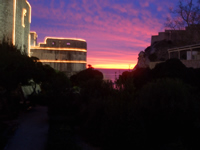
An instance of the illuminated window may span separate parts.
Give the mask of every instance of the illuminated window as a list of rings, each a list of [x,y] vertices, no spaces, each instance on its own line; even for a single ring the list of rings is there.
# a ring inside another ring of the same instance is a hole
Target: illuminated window
[[[22,25],[25,29],[25,24],[24,21],[25,23],[25,18],[27,11],[25,8],[23,8],[22,13]]]
[[[53,47],[55,44],[54,40],[52,43]]]

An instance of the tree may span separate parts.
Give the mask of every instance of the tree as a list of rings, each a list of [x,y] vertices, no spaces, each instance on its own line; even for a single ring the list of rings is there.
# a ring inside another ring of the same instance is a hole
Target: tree
[[[73,84],[81,86],[82,85],[86,83],[87,81],[92,80],[98,80],[102,81],[103,80],[103,76],[102,72],[99,71],[94,69],[93,67],[88,67],[90,68],[81,71],[74,75],[70,77],[70,81],[71,80]]]
[[[88,68],[90,68],[94,69],[91,64],[88,64]]]
[[[200,0],[179,0],[178,5],[174,8],[169,8],[171,15],[169,18],[168,16],[165,23],[165,27],[172,30],[181,30],[183,30],[178,32],[176,31],[176,35],[173,35],[173,33],[170,33],[174,36],[179,36],[182,41],[185,41],[182,43],[189,44],[198,43],[200,40]],[[186,28],[186,32],[182,31]]]
[[[178,6],[175,9],[171,7],[172,8],[169,8],[172,15],[171,17],[167,17],[167,22],[166,20],[165,26],[171,29],[184,29],[186,26],[189,27],[193,25],[195,25],[200,24],[200,0],[194,2],[194,0],[179,0]]]
[[[145,131],[145,137],[148,139],[146,145],[148,145],[149,149],[166,149],[170,150],[175,149],[199,149],[199,136],[195,136],[200,133],[200,128],[195,126],[194,123],[196,119],[199,119],[199,111],[198,98],[196,99],[193,93],[193,89],[185,83],[179,79],[165,78],[160,79],[147,83],[139,92],[135,104],[135,108],[137,108],[136,112],[137,116],[140,120],[144,127]]]
[[[10,44],[5,41],[4,40],[1,44],[0,42],[0,85],[8,90],[12,90],[17,88],[20,83],[26,83],[31,79],[32,79],[33,74],[35,71],[35,66],[33,60],[28,57],[25,53],[21,53],[21,51],[11,44]]]

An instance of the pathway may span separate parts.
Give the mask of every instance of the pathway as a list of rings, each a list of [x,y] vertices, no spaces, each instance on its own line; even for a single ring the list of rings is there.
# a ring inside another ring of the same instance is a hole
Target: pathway
[[[48,122],[47,107],[41,106],[37,106],[28,112],[24,114],[19,117],[19,126],[15,133],[15,134],[10,140],[4,150],[45,150],[46,142],[47,144],[48,130]]]

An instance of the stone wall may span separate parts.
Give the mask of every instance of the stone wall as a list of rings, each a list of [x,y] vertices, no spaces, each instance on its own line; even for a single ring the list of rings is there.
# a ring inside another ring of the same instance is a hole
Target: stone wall
[[[159,32],[158,35],[155,35],[151,37],[151,44],[153,44],[153,43],[165,40],[168,41],[182,41],[187,40],[183,37],[186,36],[187,30],[165,30],[165,32]]]
[[[64,73],[69,77],[85,69],[86,69],[86,64],[84,63],[57,63],[43,62],[43,65],[48,65],[55,69],[56,70],[64,72]]]
[[[181,46],[191,44],[199,43],[200,41],[200,35],[199,37],[200,31],[200,25],[190,25],[188,28],[187,26],[185,30],[166,30],[163,32],[159,32],[158,35],[153,35],[151,38],[151,44],[164,40],[169,41],[176,42],[181,45],[178,46]]]
[[[70,76],[85,69],[86,69],[87,48],[87,44],[85,40],[79,39],[56,38],[47,38],[44,43],[40,44],[40,46],[32,47],[31,48],[31,56],[33,56],[39,58],[42,63],[45,64],[49,65],[56,70],[60,71],[65,72],[67,76]]]
[[[156,62],[150,62],[149,65],[150,70],[151,69],[155,68],[156,65],[160,63],[163,63],[165,61],[160,61]]]
[[[56,47],[55,50],[38,49],[34,49],[34,48],[35,47],[31,48],[32,56],[38,57],[41,60],[68,60],[81,61],[85,61],[86,59],[86,52],[74,51],[68,51],[60,50],[56,50]]]
[[[4,37],[11,42],[12,42],[13,28],[13,0],[1,0],[0,3],[0,41],[2,41]]]
[[[200,68],[200,60],[179,60],[188,68],[192,68],[197,69],[195,68]],[[163,63],[165,61],[159,61],[157,62],[150,62],[149,67],[151,69],[155,68],[156,65],[160,63]]]
[[[68,48],[78,48],[87,49],[87,44],[84,40],[80,39],[73,39],[57,38],[47,38],[45,42],[47,43],[42,43],[41,42],[40,47],[53,47]]]
[[[189,67],[194,68],[200,68],[200,60],[181,60],[181,61],[186,67],[191,68]]]
[[[27,53],[28,53],[29,41],[28,43],[29,38],[30,26],[30,12],[31,14],[30,9],[31,9],[26,1],[27,0],[17,0],[16,18],[16,28],[15,32],[16,38],[16,43],[15,43],[17,47],[22,48]],[[23,18],[22,14],[24,9],[26,10],[26,15],[24,17],[24,25],[25,25],[23,28],[22,23],[22,18]]]
[[[20,48],[24,51],[28,52],[29,42],[28,43],[30,28],[30,14],[31,8],[29,4],[26,0],[16,0],[16,8],[14,4],[15,0],[1,0],[0,3],[0,39],[1,41],[4,37],[15,45],[19,48]],[[23,11],[26,10],[25,16],[23,18]],[[14,17],[14,13],[15,15],[15,22],[13,25]],[[25,26],[23,28],[23,22]],[[24,20],[24,21],[21,20],[25,19]],[[13,38],[14,36],[14,40]]]
[[[30,46],[37,46],[37,40],[38,36],[36,32],[30,32]]]

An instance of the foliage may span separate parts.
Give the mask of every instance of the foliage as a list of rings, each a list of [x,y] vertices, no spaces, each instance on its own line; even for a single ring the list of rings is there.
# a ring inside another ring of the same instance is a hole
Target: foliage
[[[188,68],[178,59],[170,59],[162,63],[157,64],[154,69],[150,70],[149,68],[140,68],[136,69],[131,72],[124,72],[119,78],[116,83],[123,86],[124,88],[126,85],[126,83],[132,83],[137,90],[138,90],[143,86],[149,82],[160,78],[177,78],[182,80],[186,83],[196,87],[199,87],[200,89],[200,80],[198,76],[200,74],[199,69]]]
[[[118,83],[116,84],[122,84],[124,88],[125,86],[126,88],[126,82],[129,86],[129,84],[135,85],[133,86],[137,89],[141,88],[144,84],[145,84],[151,80],[151,70],[148,68],[139,68],[135,70],[134,70],[131,72],[126,72],[122,74],[116,82]]]
[[[48,144],[46,149],[49,150],[62,150],[66,149],[75,150],[81,150],[81,149],[73,139],[74,137],[74,133],[70,126],[69,126],[67,122],[62,123],[52,120],[50,122],[48,141]]]
[[[104,149],[112,149],[110,148],[119,149],[163,149],[167,148],[172,149],[195,147],[198,144],[197,139],[193,143],[195,146],[191,145],[191,140],[187,137],[195,137],[200,131],[200,126],[195,126],[199,123],[199,102],[192,93],[193,88],[187,85],[182,81],[178,79],[171,79],[167,78],[150,82],[142,87],[139,91],[133,95],[128,96],[124,91],[117,92],[102,98],[100,97],[90,99],[86,106],[84,113],[81,114],[82,122],[82,134],[86,139],[96,146],[100,146]]]
[[[161,78],[165,77],[176,78],[182,78],[180,79],[184,78],[185,74],[187,74],[187,69],[183,63],[178,59],[170,59],[165,62],[157,64],[153,70],[152,69],[152,73],[155,79],[156,78]]]
[[[147,84],[140,90],[135,105],[137,109],[138,118],[143,124],[146,132],[147,142],[148,146],[154,149],[161,149],[165,148],[172,149],[178,149],[181,147],[192,149],[194,149],[197,144],[198,146],[197,138],[193,144],[190,138],[194,138],[200,131],[200,126],[194,125],[198,122],[199,124],[199,110],[195,108],[199,107],[199,101],[196,100],[192,94],[192,88],[184,83],[178,79],[172,79],[166,78],[168,79],[160,79]]]
[[[156,66],[151,72],[153,79],[164,78],[176,78],[180,79],[186,83],[196,87],[200,87],[199,85],[200,81],[198,75],[200,73],[198,69],[188,68],[178,59],[170,59],[166,61],[166,62],[158,64]]]
[[[70,87],[70,82],[67,76],[62,72],[56,72],[54,69],[47,65],[43,66],[44,75],[44,79],[42,85],[41,84],[43,90],[53,92],[59,92],[57,93],[65,91],[66,89]]]
[[[65,101],[68,100],[70,95],[64,93],[70,88],[70,82],[66,75],[62,72],[55,71],[54,69],[47,65],[43,65],[38,58],[34,57],[29,58],[27,55],[11,44],[4,40],[0,45],[0,137],[1,141],[0,143],[0,147],[5,145],[7,141],[7,134],[5,134],[6,126],[2,126],[2,120],[8,119],[10,120],[15,119],[18,115],[20,110],[23,110],[23,107],[20,107],[20,101],[24,100],[23,95],[21,89],[21,85],[30,84],[29,80],[34,81],[31,83],[37,83],[41,85],[42,91],[39,95],[36,95],[35,91],[29,96],[28,100],[32,102],[32,104],[38,103],[40,104],[45,102],[49,107],[49,114],[56,112],[58,114],[72,114],[76,113],[76,107],[74,106],[72,101]],[[71,149],[80,149],[76,145],[71,143],[71,135],[68,139],[68,143],[64,145]],[[70,134],[64,129],[62,129],[56,134],[62,137],[62,133]],[[60,147],[56,144],[60,144],[59,142],[55,143],[52,147],[56,147],[57,150]],[[58,110],[54,110],[58,108]]]
[[[56,72],[54,69],[47,65],[43,65],[39,60],[38,58],[34,57],[29,58],[25,53],[21,53],[20,49],[18,49],[14,46],[4,41],[0,44],[0,74],[0,85],[7,88],[8,89],[16,89],[16,88],[20,83],[24,84],[28,84],[28,80],[32,79],[37,83],[49,84],[51,88],[55,88],[55,90],[60,90],[69,87],[69,81],[67,77],[64,73],[60,72]]]
[[[94,75],[94,69],[90,68],[78,75],[71,78],[73,82],[77,80],[76,84],[81,86],[80,92],[76,93],[72,90],[57,94],[49,94],[52,99],[49,108],[49,113],[51,117],[55,117],[62,118],[61,125],[64,121],[69,123],[63,126],[63,130],[69,127],[72,131],[77,133],[82,136],[85,141],[95,146],[105,149],[134,149],[138,150],[145,149],[194,149],[199,146],[198,143],[200,139],[196,136],[200,133],[200,123],[199,112],[200,104],[199,97],[200,81],[198,78],[200,74],[199,69],[186,68],[178,59],[172,59],[158,65],[152,70],[148,68],[142,68],[134,70],[130,72],[124,72],[116,82],[116,87],[114,88],[112,81],[104,81]],[[67,133],[62,135],[64,140],[70,134]],[[59,135],[55,136],[59,139]]]
[[[180,41],[176,41],[178,45],[182,46],[185,45],[194,44],[199,43],[200,39],[200,1],[198,0],[179,0],[178,6],[175,8],[170,8],[171,17],[168,17],[165,23],[165,27],[166,27],[172,30],[181,30],[183,31],[175,32],[171,32],[169,33],[175,37],[179,36]],[[185,32],[182,30],[186,29],[186,31]]]
[[[21,108],[20,105],[20,101],[22,97],[20,89],[20,84],[26,84],[32,77],[33,72],[34,74],[34,63],[25,53],[20,51],[21,50],[14,46],[10,43],[6,43],[5,38],[0,45],[0,137],[1,141],[0,144],[1,150],[5,145],[10,135],[9,132],[13,131],[11,132],[14,132],[14,127],[16,127],[17,126],[13,124],[10,128],[9,126],[11,126],[6,122],[3,123],[3,120],[10,120],[15,119],[18,115]]]
[[[103,78],[103,74],[99,71],[94,69],[94,68],[91,67],[87,69],[80,72],[75,75],[71,76],[70,79],[74,85],[79,85],[79,87],[82,83],[83,85],[85,81],[86,82],[90,80],[102,80]]]
[[[157,56],[156,53],[151,54],[149,55],[149,59],[152,63],[153,62],[157,60]]]
[[[188,27],[192,25],[200,24],[200,3],[199,1],[191,0],[179,0],[178,6],[175,9],[171,8],[170,9],[171,15],[172,13],[172,18],[170,18],[168,17],[165,25],[170,28],[173,29],[184,29],[187,25]]]
[[[32,75],[35,70],[34,62],[25,54],[20,52],[20,50],[13,46],[5,42],[1,43],[0,46],[0,85],[4,87],[9,90],[11,90],[16,89],[20,82],[21,83],[27,83],[32,77]]]

